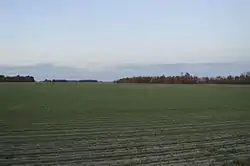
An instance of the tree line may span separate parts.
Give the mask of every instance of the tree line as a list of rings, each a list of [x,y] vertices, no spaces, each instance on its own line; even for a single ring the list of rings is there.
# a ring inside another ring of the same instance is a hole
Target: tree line
[[[128,77],[119,79],[113,82],[116,83],[147,83],[170,84],[250,84],[250,72],[247,72],[247,73],[239,75],[240,76],[231,76],[231,75],[224,77],[226,76],[208,77],[204,77],[192,76],[192,75],[188,73],[182,74],[179,76],[164,76],[166,75],[158,76],[146,76]]]
[[[18,76],[20,75],[14,76],[8,76],[0,75],[0,82],[35,82],[35,81],[34,77],[30,76]]]
[[[59,79],[54,79],[50,80],[46,79],[42,82],[98,82],[98,80],[90,80],[92,79],[84,80],[73,80]]]
[[[114,83],[138,83],[167,84],[250,84],[250,72],[248,72],[237,76],[233,76],[231,75],[227,76],[207,77],[202,77],[194,76],[188,73],[182,74],[178,76],[164,76],[166,75],[158,76],[146,76],[128,77],[119,79],[114,81]],[[35,80],[33,76],[18,76],[20,75],[14,76],[8,76],[0,75],[0,82],[35,82]],[[89,79],[85,80],[76,80],[56,79],[50,80],[46,79],[42,82],[100,82],[97,80],[93,80]]]

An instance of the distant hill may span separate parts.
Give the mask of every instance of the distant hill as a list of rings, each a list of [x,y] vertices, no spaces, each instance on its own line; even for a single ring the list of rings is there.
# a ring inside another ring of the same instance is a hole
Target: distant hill
[[[92,71],[84,69],[69,67],[60,66],[56,66],[49,64],[40,64],[32,66],[0,66],[0,75],[30,75],[34,76],[36,80],[53,79],[95,79],[105,81],[112,81],[119,78],[128,76],[143,76],[166,75],[178,75],[182,72],[188,72],[193,75],[201,76],[205,76],[230,75],[238,75],[242,73],[250,70],[250,63],[195,63],[193,64],[184,63],[180,64],[165,64],[143,65],[135,65],[137,64],[129,65],[122,65],[105,69],[105,68],[101,71]]]

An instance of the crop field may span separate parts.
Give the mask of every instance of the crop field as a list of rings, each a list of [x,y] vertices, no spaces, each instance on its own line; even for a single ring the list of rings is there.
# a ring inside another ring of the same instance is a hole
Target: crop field
[[[214,165],[221,165],[250,157],[250,86],[197,85],[153,85],[93,83],[0,83],[0,165],[72,165],[76,164],[85,165]]]

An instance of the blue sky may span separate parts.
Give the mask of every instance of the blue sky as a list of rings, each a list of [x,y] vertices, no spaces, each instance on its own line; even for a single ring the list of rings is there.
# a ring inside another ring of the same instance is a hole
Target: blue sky
[[[250,0],[33,0],[0,0],[0,65],[29,65],[39,63],[48,63],[67,66],[92,69],[99,69],[104,67],[129,63],[148,64],[166,63],[217,62],[250,61]]]

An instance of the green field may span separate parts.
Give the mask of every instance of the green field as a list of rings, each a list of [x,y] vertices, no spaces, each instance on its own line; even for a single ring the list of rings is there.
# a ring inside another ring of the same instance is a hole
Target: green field
[[[225,162],[243,157],[247,157],[250,153],[250,86],[208,85],[152,85],[95,83],[91,84],[78,83],[0,83],[0,165],[12,164],[16,165],[27,164],[68,164],[79,163],[83,165],[133,165],[138,164],[145,165],[166,164],[181,165],[186,163],[192,165],[198,164],[207,165],[215,163],[219,165]]]

